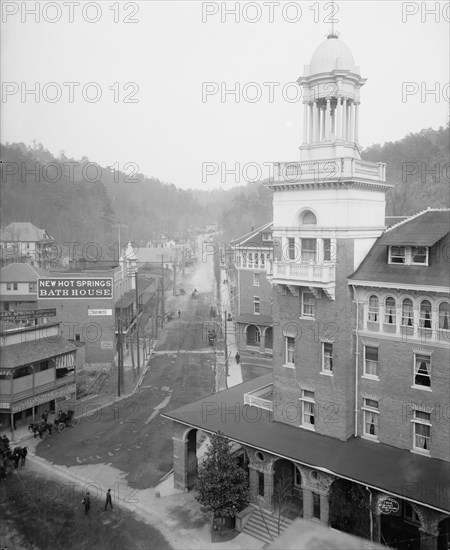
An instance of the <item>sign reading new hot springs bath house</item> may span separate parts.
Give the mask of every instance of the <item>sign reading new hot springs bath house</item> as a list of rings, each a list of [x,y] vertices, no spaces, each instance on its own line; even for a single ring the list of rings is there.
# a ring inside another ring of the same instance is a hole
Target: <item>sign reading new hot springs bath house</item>
[[[84,298],[109,299],[113,298],[113,280],[110,276],[109,278],[38,278],[38,299],[65,298],[82,299]]]

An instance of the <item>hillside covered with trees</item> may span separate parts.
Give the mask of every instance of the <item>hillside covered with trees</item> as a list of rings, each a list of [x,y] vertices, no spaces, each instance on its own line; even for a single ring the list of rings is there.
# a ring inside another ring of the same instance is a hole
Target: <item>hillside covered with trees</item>
[[[272,220],[272,192],[261,183],[252,183],[227,190],[183,190],[156,178],[133,172],[133,166],[125,167],[125,172],[112,167],[102,167],[85,157],[80,160],[69,159],[62,150],[57,159],[39,143],[30,146],[20,143],[1,145],[2,172],[0,194],[2,206],[1,221],[3,227],[14,221],[27,221],[46,230],[59,242],[98,243],[112,254],[112,243],[117,242],[118,222],[122,224],[122,239],[136,242],[147,241],[161,234],[171,238],[182,238],[196,227],[218,224],[224,240],[228,241]],[[411,215],[427,207],[449,207],[449,126],[437,130],[427,129],[407,136],[401,140],[372,146],[362,151],[362,159],[387,163],[387,182],[394,186],[387,194],[387,216]]]

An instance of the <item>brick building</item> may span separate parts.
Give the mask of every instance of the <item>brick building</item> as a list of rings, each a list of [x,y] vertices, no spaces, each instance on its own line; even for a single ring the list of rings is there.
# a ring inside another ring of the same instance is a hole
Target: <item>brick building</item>
[[[227,269],[231,304],[233,317],[236,324],[237,344],[240,351],[252,351],[272,355],[273,343],[272,298],[272,288],[267,276],[270,271],[273,260],[273,250],[272,223],[269,223],[235,240],[230,243],[232,252],[230,261]]]
[[[317,48],[299,81],[304,97],[303,136],[299,161],[275,164],[275,180],[267,184],[273,192],[273,264],[269,278],[273,286],[273,372],[164,415],[174,421],[174,467],[176,487],[192,489],[196,474],[196,431],[220,432],[241,446],[249,471],[251,507],[242,513],[238,523],[250,525],[259,508],[271,514],[295,515],[398,548],[447,550],[450,530],[448,407],[449,351],[448,211],[426,211],[385,229],[385,164],[361,161],[358,142],[360,91],[365,82],[349,48],[333,33]],[[280,490],[285,487],[285,497],[281,507]]]

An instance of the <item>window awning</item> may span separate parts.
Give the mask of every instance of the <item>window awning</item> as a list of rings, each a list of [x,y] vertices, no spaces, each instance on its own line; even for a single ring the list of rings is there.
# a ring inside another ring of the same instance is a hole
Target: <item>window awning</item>
[[[64,368],[68,369],[76,367],[75,366],[75,352],[71,352],[55,357],[56,367],[56,369],[60,369]]]

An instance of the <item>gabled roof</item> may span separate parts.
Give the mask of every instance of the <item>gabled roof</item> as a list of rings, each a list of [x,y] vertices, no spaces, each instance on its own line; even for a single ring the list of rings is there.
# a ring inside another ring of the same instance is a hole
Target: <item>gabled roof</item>
[[[406,285],[410,286],[433,287],[442,287],[446,289],[450,286],[448,263],[448,248],[450,244],[450,209],[427,209],[388,228],[377,240],[359,267],[348,279],[352,282],[368,282],[387,283],[391,286],[398,283],[400,289]],[[394,264],[388,264],[388,246],[407,246],[430,246],[429,261],[429,266]]]
[[[47,272],[37,266],[33,266],[27,263],[12,263],[0,269],[0,282],[4,283],[13,282],[21,283],[22,282],[36,282],[38,277],[47,276]]]
[[[41,229],[28,222],[13,222],[3,229],[0,234],[0,241],[9,242],[34,242],[46,240],[53,240],[48,234],[45,229]]]
[[[232,247],[243,247],[245,244],[245,247],[272,247],[272,241],[262,241],[262,234],[264,233],[271,232],[273,226],[273,222],[270,222],[234,240],[230,243]]]

